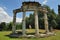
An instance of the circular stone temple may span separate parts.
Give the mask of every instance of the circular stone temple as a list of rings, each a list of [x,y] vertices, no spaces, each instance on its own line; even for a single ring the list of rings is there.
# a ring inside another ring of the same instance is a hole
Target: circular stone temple
[[[47,34],[53,34],[49,32],[49,29],[48,29],[48,18],[47,18],[47,12],[48,12],[46,8],[41,6],[41,4],[39,2],[36,2],[34,1],[34,2],[29,1],[29,2],[22,2],[22,5],[21,8],[18,8],[18,9],[13,10],[13,26],[12,26],[12,35],[11,36],[18,36],[15,34],[16,33],[16,14],[20,12],[23,12],[23,19],[22,19],[22,36],[28,36],[29,37],[29,36],[43,37],[43,36],[46,36]],[[35,16],[34,17],[35,17],[35,34],[34,35],[29,35],[29,36],[26,34],[26,21],[25,20],[26,20],[26,13],[27,11],[33,11]],[[45,25],[46,34],[41,34],[39,33],[39,26],[38,26],[38,13],[40,11],[40,12],[43,12],[44,15],[44,25]],[[18,35],[19,36],[19,35]]]

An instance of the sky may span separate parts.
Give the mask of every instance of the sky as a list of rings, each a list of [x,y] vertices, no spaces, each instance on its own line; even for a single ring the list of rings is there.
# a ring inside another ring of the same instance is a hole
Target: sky
[[[0,0],[0,7],[1,7],[6,11],[9,16],[13,17],[13,10],[21,7],[23,1],[35,1],[33,0]],[[45,5],[43,4],[48,5],[52,10],[53,8],[55,12],[58,13],[58,5],[60,5],[60,0],[34,0],[36,1],[43,5]],[[17,14],[17,18],[22,18],[22,12]],[[34,13],[32,12],[26,12],[26,16],[29,16],[30,13]]]
[[[0,24],[2,22],[9,23],[13,21],[13,17],[9,16],[8,13],[3,9],[5,8],[0,7]],[[21,23],[22,22],[22,18],[16,18],[16,22]]]

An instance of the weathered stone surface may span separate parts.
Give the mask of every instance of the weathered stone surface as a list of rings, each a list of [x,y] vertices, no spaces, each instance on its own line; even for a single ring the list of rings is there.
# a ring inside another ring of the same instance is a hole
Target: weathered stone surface
[[[44,21],[45,29],[47,33],[49,32],[48,25],[48,19],[47,14],[48,13],[44,12]]]
[[[25,37],[30,38],[34,38],[36,36],[34,35],[28,35]]]
[[[34,37],[47,37],[53,35],[51,36],[55,35],[57,35],[51,32],[49,32],[48,25],[48,20],[47,13],[47,9],[46,9],[42,7],[41,6],[38,2],[23,2],[22,4],[24,5],[20,6],[22,7],[14,11],[13,21],[12,34],[8,35],[11,37],[29,37],[27,38]],[[26,17],[26,13],[25,12],[28,11],[34,11],[35,21],[35,34],[37,35],[26,35],[26,19],[25,21]],[[44,21],[46,33],[44,34],[39,34],[39,30],[38,19],[38,11],[42,11],[44,14]],[[16,29],[16,13],[18,13],[19,12],[23,12],[23,18],[22,23],[23,21],[22,26],[22,33],[21,34],[19,33],[15,33]],[[27,5],[27,3],[28,3],[28,4]],[[43,10],[40,10],[41,9]]]
[[[26,34],[26,20],[25,22],[26,18],[26,14],[24,9],[23,15],[23,19],[22,23],[23,21],[22,26],[22,33],[24,37]]]
[[[12,29],[12,33],[15,33],[16,29],[16,14],[13,10],[13,22]]]
[[[42,37],[47,37],[47,35],[45,34],[40,34],[40,37],[44,38]]]
[[[52,36],[56,35],[56,34],[52,32],[48,32],[50,33],[47,33],[47,35]]]
[[[34,11],[35,17],[35,32],[36,36],[39,36],[39,31],[38,20],[38,13],[37,15],[38,11],[36,10]]]

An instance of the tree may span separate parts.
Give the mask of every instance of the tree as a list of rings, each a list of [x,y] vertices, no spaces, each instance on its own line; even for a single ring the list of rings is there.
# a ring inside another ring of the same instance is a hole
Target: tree
[[[50,15],[49,13],[48,15],[49,27],[50,31],[52,32],[53,28],[56,28],[57,27],[56,16],[57,18],[56,14],[52,8],[50,11]]]
[[[32,28],[36,28],[34,26],[34,14],[30,14],[30,16],[28,17],[26,17],[26,28],[30,28],[29,27],[30,24]]]
[[[60,29],[60,15],[57,15],[56,19],[57,25],[56,29]]]
[[[47,15],[48,17],[49,28],[51,31],[51,28],[56,28],[57,26],[57,24],[56,19],[57,15],[54,11],[54,10],[49,7],[50,6],[45,5],[44,6],[48,11]],[[38,15],[39,27],[40,28],[44,29],[44,19],[43,18],[44,14],[42,12],[38,12]],[[33,25],[32,26],[33,29],[34,27],[34,14],[30,14],[30,16],[26,18],[26,24],[28,29],[29,24]],[[58,17],[58,19],[59,19],[59,18]]]
[[[44,14],[42,12],[38,12],[38,16],[39,26],[40,29],[44,29],[44,22],[43,18]]]
[[[11,22],[6,25],[8,26],[7,30],[12,30],[12,22]]]
[[[2,22],[0,25],[0,29],[3,30],[7,30],[7,26],[5,22]]]
[[[3,28],[0,23],[0,30],[1,32]]]
[[[16,27],[17,31],[18,29],[22,29],[22,23],[16,23]]]

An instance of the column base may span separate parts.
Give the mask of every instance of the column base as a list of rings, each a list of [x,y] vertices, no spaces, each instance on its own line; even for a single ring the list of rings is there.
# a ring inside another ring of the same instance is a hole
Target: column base
[[[38,39],[40,36],[40,34],[35,34],[35,35]]]
[[[23,35],[22,36],[22,37],[26,37],[28,35],[25,34]]]
[[[53,36],[57,35],[53,32],[47,32],[49,33],[45,33],[50,36]]]

